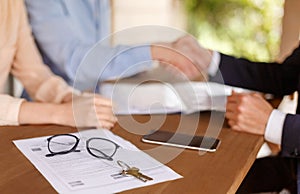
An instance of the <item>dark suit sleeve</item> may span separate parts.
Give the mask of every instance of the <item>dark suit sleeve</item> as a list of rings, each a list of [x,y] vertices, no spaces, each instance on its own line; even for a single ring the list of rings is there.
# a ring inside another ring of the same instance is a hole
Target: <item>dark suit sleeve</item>
[[[295,115],[288,114],[286,117],[283,128],[282,143],[281,145],[282,151],[281,150],[282,156],[289,157],[296,157],[300,158],[300,116],[299,114]]]
[[[297,90],[300,68],[300,46],[281,64],[277,63],[272,63],[252,62],[246,59],[236,58],[222,54],[221,55],[221,59],[219,69],[220,70],[217,74],[217,76],[211,78],[211,81],[215,81],[220,82],[224,81],[225,84],[234,86],[241,87],[263,92],[282,96],[283,95],[290,94]]]

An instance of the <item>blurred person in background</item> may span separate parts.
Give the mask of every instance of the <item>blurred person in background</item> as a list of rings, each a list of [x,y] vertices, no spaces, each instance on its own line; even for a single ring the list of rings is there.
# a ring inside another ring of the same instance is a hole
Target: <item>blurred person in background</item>
[[[207,55],[199,56],[200,53],[195,53],[190,42],[183,42],[179,44],[175,42],[137,45],[121,45],[111,46],[107,39],[111,33],[111,9],[109,0],[78,0],[74,1],[48,0],[25,0],[27,9],[34,36],[39,47],[45,63],[51,68],[54,73],[64,78],[69,84],[73,85],[75,80],[81,86],[77,89],[84,90],[89,90],[94,86],[93,83],[114,79],[131,76],[152,68],[151,60],[155,60],[180,68],[180,64],[186,64],[183,72],[188,78],[192,79],[199,74],[192,63],[197,63],[198,58],[202,60]],[[101,40],[108,43],[97,47],[95,53],[94,60],[89,60],[88,64],[78,72],[79,65],[90,50]]]
[[[112,105],[110,101],[98,95],[88,94],[82,94],[69,87],[65,81],[59,77],[52,74],[48,67],[44,65],[32,38],[31,31],[27,20],[27,16],[23,0],[0,0],[0,65],[1,69],[0,84],[0,125],[40,124],[57,124],[81,127],[94,126],[108,129],[113,127],[116,119],[112,112]],[[4,85],[10,73],[20,81],[26,89],[34,102],[28,102],[24,99],[12,97],[4,93]],[[79,113],[74,113],[74,107],[81,107]],[[77,114],[79,116],[74,118],[73,114]]]

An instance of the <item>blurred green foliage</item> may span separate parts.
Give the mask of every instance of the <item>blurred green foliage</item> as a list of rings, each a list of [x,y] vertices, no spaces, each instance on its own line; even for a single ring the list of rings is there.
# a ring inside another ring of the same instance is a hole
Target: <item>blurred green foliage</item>
[[[220,51],[224,53],[257,61],[267,61],[274,60],[278,52],[281,33],[281,22],[283,14],[283,8],[284,0],[183,0],[187,14],[188,24],[188,31],[197,38],[204,47]]]

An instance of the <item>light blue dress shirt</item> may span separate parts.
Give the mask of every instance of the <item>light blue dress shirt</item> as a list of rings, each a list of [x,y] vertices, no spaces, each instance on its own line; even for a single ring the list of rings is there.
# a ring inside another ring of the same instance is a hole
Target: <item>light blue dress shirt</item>
[[[81,90],[91,89],[96,82],[122,77],[130,76],[150,68],[151,66],[150,59],[151,61],[150,45],[144,45],[136,47],[119,45],[111,48],[109,41],[105,41],[109,44],[102,44],[95,47],[96,53],[89,57],[88,63],[77,72],[81,62],[91,48],[99,41],[110,35],[110,21],[111,19],[110,0],[25,0],[30,21],[35,38],[39,47],[45,63],[50,66],[53,72],[63,77],[71,86],[76,78],[77,83],[75,87]]]

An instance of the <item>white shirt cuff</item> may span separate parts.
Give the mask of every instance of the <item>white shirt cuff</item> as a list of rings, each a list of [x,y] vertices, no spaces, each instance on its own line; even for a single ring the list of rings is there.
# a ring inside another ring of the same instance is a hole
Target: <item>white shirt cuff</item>
[[[282,134],[284,121],[286,116],[286,114],[276,109],[274,109],[271,114],[268,121],[266,128],[264,138],[265,136],[265,140],[269,141],[269,142],[277,144],[281,144]]]
[[[208,74],[211,76],[215,76],[219,68],[220,60],[221,60],[221,56],[219,52],[215,51],[213,51],[211,62],[209,65],[208,70]]]

